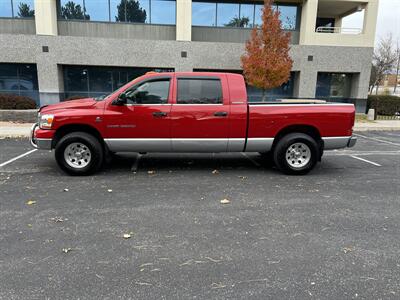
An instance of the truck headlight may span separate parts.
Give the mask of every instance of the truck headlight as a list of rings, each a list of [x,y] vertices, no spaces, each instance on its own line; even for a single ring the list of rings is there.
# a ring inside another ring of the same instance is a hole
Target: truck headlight
[[[39,116],[39,127],[42,129],[51,129],[54,118],[54,115],[44,114]]]

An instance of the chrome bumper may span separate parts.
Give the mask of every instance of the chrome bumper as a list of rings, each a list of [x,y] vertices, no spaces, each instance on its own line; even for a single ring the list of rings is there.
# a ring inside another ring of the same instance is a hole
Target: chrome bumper
[[[356,145],[357,139],[357,138],[352,136],[348,141],[347,147],[354,147],[355,143]]]
[[[33,136],[35,136],[35,131],[38,126],[38,124],[37,123],[32,126],[30,134],[30,142],[33,147],[37,149],[51,150],[52,148],[52,139],[37,139]]]
[[[326,137],[322,138],[322,139],[324,143],[324,150],[328,150],[339,149],[348,147],[352,147],[356,144],[357,138],[352,136],[342,136],[340,137]]]

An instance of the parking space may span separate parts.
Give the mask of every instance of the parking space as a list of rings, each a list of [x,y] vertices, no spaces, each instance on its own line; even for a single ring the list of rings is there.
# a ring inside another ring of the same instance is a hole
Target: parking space
[[[285,176],[274,169],[256,153],[244,154],[124,154],[115,159],[97,175],[88,177],[69,177],[57,168],[52,152],[36,151],[0,167],[0,298],[132,298],[154,299],[189,298],[207,299],[224,298],[273,298],[284,299],[315,298],[334,299],[371,298],[397,299],[400,292],[400,244],[398,237],[400,226],[400,132],[364,132],[359,134],[356,148],[326,152],[321,163],[308,176]],[[0,164],[31,150],[27,140],[2,139],[0,143]],[[221,204],[221,199],[228,199],[231,203]]]

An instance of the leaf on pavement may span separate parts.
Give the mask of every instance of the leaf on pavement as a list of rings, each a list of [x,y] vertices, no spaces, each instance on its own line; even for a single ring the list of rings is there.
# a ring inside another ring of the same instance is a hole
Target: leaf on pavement
[[[131,232],[123,234],[123,238],[126,239],[128,239],[132,237],[133,233],[134,232]]]
[[[25,203],[28,205],[32,205],[36,204],[36,201],[32,200],[30,200]]]
[[[229,200],[225,198],[225,199],[220,200],[220,203],[223,204],[229,204],[230,202],[230,200]]]
[[[343,247],[343,252],[346,254],[353,251],[353,249],[349,247],[345,247],[344,249]]]

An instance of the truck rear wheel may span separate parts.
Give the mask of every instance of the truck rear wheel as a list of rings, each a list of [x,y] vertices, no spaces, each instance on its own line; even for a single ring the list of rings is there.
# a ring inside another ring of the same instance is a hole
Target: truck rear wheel
[[[281,138],[276,145],[274,149],[274,161],[277,168],[286,174],[293,175],[302,175],[307,173],[314,168],[320,156],[318,145],[314,138],[306,134],[300,133],[290,133]]]
[[[60,139],[55,148],[55,158],[60,168],[67,173],[71,175],[88,175],[93,173],[100,169],[103,163],[104,155],[103,148],[97,138],[85,132],[73,132],[66,135]]]

